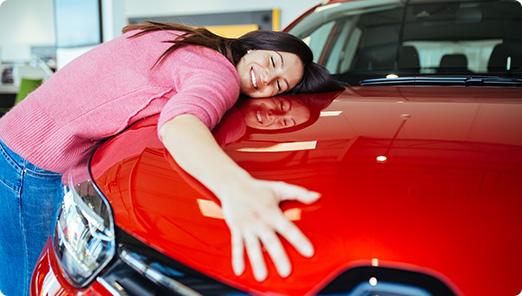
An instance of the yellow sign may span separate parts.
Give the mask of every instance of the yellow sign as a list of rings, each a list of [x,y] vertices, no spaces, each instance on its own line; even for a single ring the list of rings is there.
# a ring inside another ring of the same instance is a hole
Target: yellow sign
[[[254,31],[259,29],[259,26],[256,24],[243,24],[239,25],[228,25],[210,26],[206,26],[204,27],[213,33],[223,37],[232,38],[237,38],[249,32]]]

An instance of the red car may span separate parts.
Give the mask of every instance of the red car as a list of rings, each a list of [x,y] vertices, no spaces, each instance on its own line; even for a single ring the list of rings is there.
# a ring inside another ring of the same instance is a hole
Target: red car
[[[334,76],[348,84],[343,93],[315,94],[251,100],[230,111],[214,132],[217,140],[237,163],[259,179],[281,180],[323,193],[321,199],[310,206],[288,201],[281,205],[286,215],[314,242],[316,254],[306,259],[283,241],[294,271],[288,278],[280,278],[265,253],[270,276],[263,282],[256,282],[250,269],[237,278],[232,272],[229,230],[225,224],[218,201],[208,190],[178,167],[156,136],[157,117],[146,118],[101,145],[86,164],[68,172],[70,183],[52,236],[43,250],[32,279],[32,295],[239,295],[243,294],[296,295],[516,295],[522,292],[522,30],[522,5],[516,1],[331,1],[312,8],[286,29],[309,43],[318,62],[326,66]],[[300,110],[305,109],[313,120],[290,129],[266,130],[267,122],[283,109],[299,123]]]

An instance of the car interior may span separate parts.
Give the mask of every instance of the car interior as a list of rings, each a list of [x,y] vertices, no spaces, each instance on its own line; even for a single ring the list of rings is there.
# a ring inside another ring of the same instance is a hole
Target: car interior
[[[475,0],[450,3],[433,1],[411,1],[404,3],[397,1],[375,2],[359,9],[357,14],[353,13],[353,2],[343,3],[350,12],[344,15],[339,13],[338,5],[335,20],[324,24],[318,16],[311,18],[308,28],[303,26],[294,28],[292,32],[304,38],[310,45],[318,62],[324,65],[337,79],[352,84],[357,84],[363,79],[383,77],[389,74],[406,75],[481,75],[522,76],[522,35],[512,28],[522,27],[522,6],[514,1],[496,2]],[[314,14],[329,14],[328,9]]]

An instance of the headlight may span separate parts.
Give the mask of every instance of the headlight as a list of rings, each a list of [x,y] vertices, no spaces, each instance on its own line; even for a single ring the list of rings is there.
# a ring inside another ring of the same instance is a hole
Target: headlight
[[[53,242],[54,252],[64,272],[65,277],[76,287],[82,287],[86,285],[110,262],[115,253],[115,238],[113,218],[109,204],[97,191],[91,181],[86,181],[80,184],[71,184],[67,186],[62,206],[59,212],[54,233]]]

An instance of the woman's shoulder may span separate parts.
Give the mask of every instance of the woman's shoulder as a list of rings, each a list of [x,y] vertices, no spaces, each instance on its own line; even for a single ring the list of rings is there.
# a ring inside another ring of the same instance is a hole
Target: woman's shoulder
[[[235,80],[239,82],[239,78],[236,70],[234,64],[218,51],[210,48],[198,45],[186,45],[167,55],[158,66],[155,70],[162,71],[166,71],[180,77],[212,77],[216,80]],[[139,51],[145,53],[154,53],[155,60],[161,56],[169,47],[173,45],[172,41],[180,36],[185,32],[173,30],[160,30],[146,33],[133,38],[132,36],[140,32],[136,30],[125,32],[123,37],[129,40],[131,47],[136,47],[140,49]]]
[[[186,55],[192,62],[197,63],[203,62],[203,66],[216,65],[221,67],[226,66],[234,67],[232,63],[222,54],[218,51],[204,46],[196,45],[188,45],[176,50],[182,55]]]
[[[165,59],[165,64],[177,68],[181,66],[193,73],[213,72],[217,75],[225,76],[236,75],[236,70],[234,64],[218,51],[204,46],[196,45],[188,45],[177,49]]]

